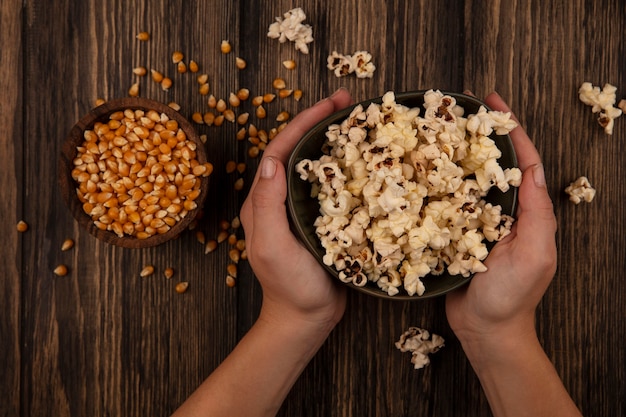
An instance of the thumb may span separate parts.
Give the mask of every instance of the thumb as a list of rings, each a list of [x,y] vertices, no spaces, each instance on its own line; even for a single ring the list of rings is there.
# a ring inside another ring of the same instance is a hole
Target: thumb
[[[285,202],[287,191],[285,172],[284,166],[278,159],[271,156],[267,156],[262,158],[258,169],[258,173],[255,185],[250,197],[252,205],[252,216],[253,230],[252,235],[255,240],[254,245],[271,245],[270,240],[276,242],[276,235],[290,234],[286,211]]]
[[[537,239],[537,241],[542,241],[549,242],[554,240],[554,235],[556,232],[556,221],[552,201],[547,190],[543,165],[540,163],[529,166],[525,171],[523,175],[523,179],[519,189],[518,228],[518,233],[528,232],[536,235],[541,234],[545,239]]]

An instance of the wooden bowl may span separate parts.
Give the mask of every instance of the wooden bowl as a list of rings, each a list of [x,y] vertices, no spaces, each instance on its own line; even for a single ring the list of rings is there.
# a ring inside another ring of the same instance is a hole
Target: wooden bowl
[[[86,130],[91,130],[96,122],[108,122],[111,114],[129,109],[146,111],[154,110],[160,114],[165,114],[168,118],[177,122],[179,128],[185,132],[187,140],[196,143],[196,154],[195,159],[201,164],[207,163],[207,158],[203,143],[189,121],[179,113],[163,103],[142,98],[123,98],[109,101],[93,109],[76,123],[71,130],[62,147],[59,163],[59,182],[63,198],[77,222],[94,236],[102,241],[119,246],[129,248],[144,248],[158,245],[176,237],[189,226],[201,209],[208,190],[209,182],[209,176],[199,177],[200,182],[200,192],[195,201],[197,207],[187,212],[185,216],[178,220],[167,232],[154,234],[146,238],[139,238],[126,234],[121,237],[112,231],[99,229],[90,216],[85,212],[77,194],[77,183],[72,177],[72,171],[75,167],[74,162],[78,154],[78,147],[85,142],[84,134]]]

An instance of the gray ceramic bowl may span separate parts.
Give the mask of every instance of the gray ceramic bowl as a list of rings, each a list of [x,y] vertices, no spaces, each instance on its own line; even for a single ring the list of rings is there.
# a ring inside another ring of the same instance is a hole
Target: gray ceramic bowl
[[[334,267],[325,265],[322,261],[325,252],[315,232],[314,222],[319,215],[319,202],[310,196],[311,184],[301,179],[295,171],[296,164],[304,159],[318,159],[322,154],[322,147],[326,139],[325,134],[329,125],[342,122],[350,113],[357,104],[330,116],[318,124],[303,136],[291,154],[287,169],[288,193],[287,204],[293,231],[306,247],[329,273],[338,279],[338,272]],[[399,294],[391,297],[374,283],[368,282],[363,288],[352,284],[345,284],[357,290],[376,297],[395,300],[415,300],[439,296],[464,285],[472,278],[445,273],[438,276],[428,275],[422,279],[426,289],[422,296],[409,296],[402,287]],[[508,192],[503,193],[494,187],[484,199],[495,205],[501,205],[503,214],[514,215],[517,201],[517,188],[512,186]],[[516,155],[509,135],[498,135],[494,132],[491,137],[503,154],[498,161],[503,168],[517,167]],[[442,92],[455,98],[458,104],[464,108],[466,115],[476,113],[481,105],[488,107],[481,101],[474,97],[458,93]],[[397,103],[410,107],[423,107],[425,91],[395,93]],[[370,103],[382,103],[382,96],[359,103],[366,109]]]

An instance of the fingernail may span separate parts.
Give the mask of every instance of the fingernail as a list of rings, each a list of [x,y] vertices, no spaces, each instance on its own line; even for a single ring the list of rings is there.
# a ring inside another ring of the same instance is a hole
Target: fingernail
[[[544,169],[542,164],[538,164],[533,167],[533,178],[534,182],[537,187],[545,187],[546,183]]]
[[[270,179],[274,177],[276,170],[276,163],[272,157],[266,157],[261,159],[260,174],[260,178]]]
[[[336,97],[339,93],[343,91],[347,91],[348,90],[344,87],[341,87],[335,91],[330,97],[331,98],[332,98]]]

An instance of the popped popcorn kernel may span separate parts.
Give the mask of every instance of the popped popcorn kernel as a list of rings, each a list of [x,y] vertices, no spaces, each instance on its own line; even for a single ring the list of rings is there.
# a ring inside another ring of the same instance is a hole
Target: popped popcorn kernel
[[[298,7],[290,10],[281,17],[275,17],[276,21],[269,26],[267,36],[274,39],[278,39],[282,44],[288,40],[294,43],[296,49],[305,54],[309,53],[308,44],[313,41],[312,32],[312,28],[310,25],[301,23],[306,20],[306,16],[302,8]]]
[[[395,102],[394,92],[387,92],[382,98],[382,104],[357,105],[342,123],[330,125],[326,133],[325,153],[317,160],[303,159],[295,167],[301,179],[312,183],[311,196],[318,199],[321,214],[314,223],[317,235],[325,252],[322,262],[337,269],[341,281],[359,286],[372,282],[389,295],[397,295],[402,287],[410,295],[423,295],[426,289],[421,279],[429,274],[440,275],[447,269],[450,274],[466,276],[487,270],[482,261],[488,256],[486,242],[497,242],[510,233],[514,218],[502,214],[500,205],[493,205],[483,200],[492,187],[496,187],[504,192],[521,184],[521,171],[517,168],[502,169],[497,160],[502,154],[488,134],[505,134],[517,126],[509,113],[488,111],[482,106],[475,115],[463,116],[465,110],[456,104],[456,99],[431,89],[424,96],[424,116],[420,115],[421,108],[409,108]]]
[[[438,351],[444,346],[444,340],[440,335],[432,334],[427,330],[415,327],[411,327],[401,335],[399,340],[395,344],[396,348],[403,352],[411,352],[412,355],[411,362],[414,366],[414,369],[422,369],[430,364],[430,360],[429,355]]]
[[[334,51],[327,57],[327,68],[333,71],[336,77],[342,77],[354,73],[359,78],[372,78],[376,68],[372,61],[372,57],[370,53],[366,51],[358,51],[351,55],[345,55],[341,54],[336,51]]]
[[[581,176],[565,188],[565,192],[569,195],[569,200],[575,204],[578,204],[584,201],[588,203],[592,201],[595,197],[596,191],[591,185],[587,177]]]
[[[624,110],[621,101],[619,107],[614,107],[616,100],[616,94],[617,88],[607,82],[601,90],[599,86],[594,86],[589,82],[584,82],[579,89],[579,99],[585,104],[592,107],[592,112],[598,114],[597,121],[607,134],[612,136],[615,119],[621,116]]]

